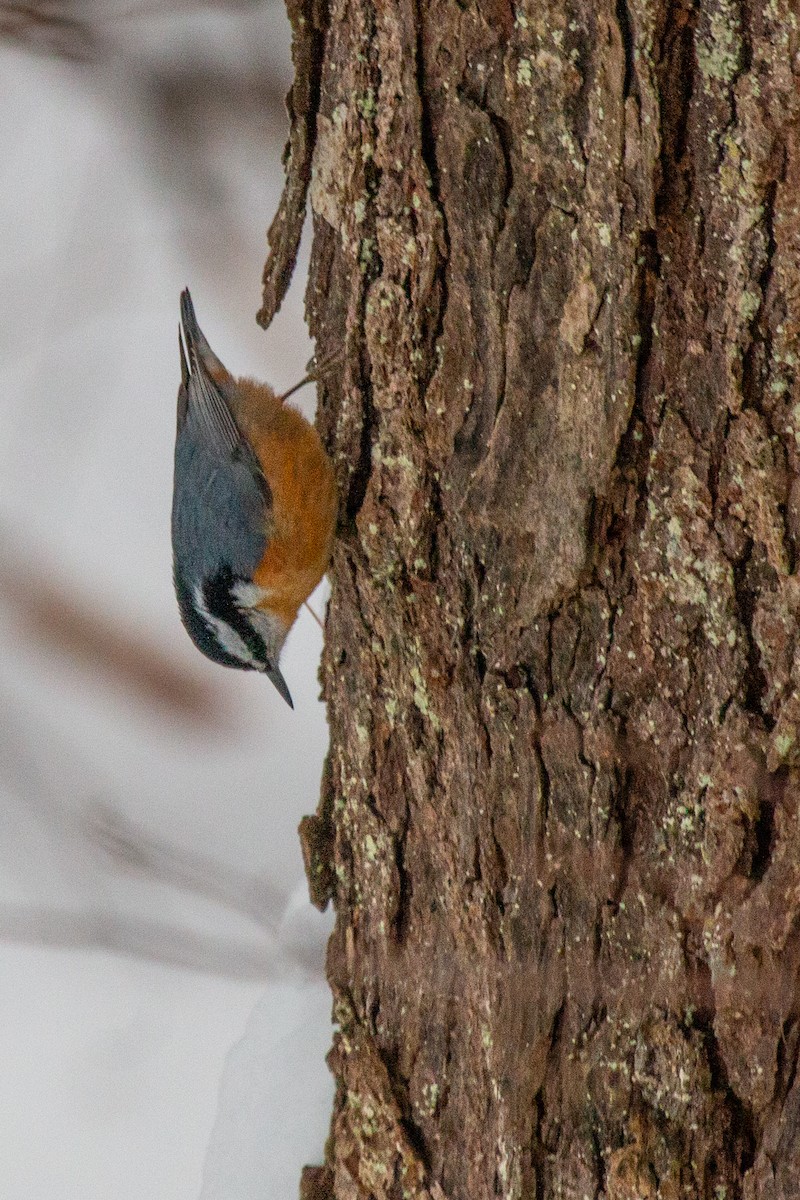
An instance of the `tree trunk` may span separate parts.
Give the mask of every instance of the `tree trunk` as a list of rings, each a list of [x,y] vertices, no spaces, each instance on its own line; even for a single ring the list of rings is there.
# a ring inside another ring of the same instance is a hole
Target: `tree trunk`
[[[797,9],[790,1],[545,0],[537,4],[339,0],[307,8],[292,0],[296,65],[287,195],[272,230],[263,319],[268,320],[285,287],[309,186],[315,228],[308,311],[321,358],[343,346],[345,358],[326,381],[319,422],[337,469],[342,505],[322,674],[332,742],[319,813],[302,827],[313,897],[337,908],[327,964],[339,1027],[330,1061],[339,1083],[326,1169],[305,1175],[307,1196],[398,1198],[796,1198],[800,1191],[800,1083],[798,1079],[800,913],[800,583],[794,571],[800,533],[800,286],[800,49]]]

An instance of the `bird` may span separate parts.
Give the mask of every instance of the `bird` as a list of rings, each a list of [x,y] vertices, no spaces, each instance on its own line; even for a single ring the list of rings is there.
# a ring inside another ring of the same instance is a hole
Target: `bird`
[[[290,707],[294,704],[278,663],[282,647],[301,607],[326,572],[332,552],[339,503],[333,467],[315,428],[285,399],[297,388],[278,396],[267,384],[231,374],[210,347],[199,326],[188,288],[180,294],[179,344],[181,379],[178,394],[171,525],[174,585],[182,621],[195,646],[210,660],[227,667],[264,672]]]

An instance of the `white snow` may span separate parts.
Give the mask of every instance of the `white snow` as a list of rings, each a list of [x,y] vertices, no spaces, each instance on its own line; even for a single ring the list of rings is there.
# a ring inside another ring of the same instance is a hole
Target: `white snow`
[[[296,1195],[302,1166],[307,1162],[309,1140],[322,1145],[327,1134],[333,1095],[332,1080],[324,1095],[325,1103],[322,1107],[317,1067],[331,1043],[325,1025],[330,1009],[330,992],[322,982],[303,987],[286,983],[272,985],[252,1014],[242,1041],[229,1053],[221,1089],[219,1106],[206,1160],[201,1200],[261,1200],[266,1197],[288,1197]]]

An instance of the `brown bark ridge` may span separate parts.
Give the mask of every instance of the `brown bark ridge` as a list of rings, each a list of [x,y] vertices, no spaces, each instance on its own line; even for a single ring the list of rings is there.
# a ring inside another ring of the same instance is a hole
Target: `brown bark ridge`
[[[320,809],[302,828],[313,898],[337,909],[327,962],[338,1026],[330,1061],[339,1084],[325,1166],[305,1173],[305,1192],[345,1200],[527,1198],[767,1200],[800,1196],[800,1082],[797,1078],[800,944],[800,583],[795,569],[800,535],[800,134],[798,7],[786,0],[608,1],[330,0],[319,29],[310,198],[315,229],[308,313],[321,355],[345,347],[342,372],[327,384],[318,421],[337,468],[343,501],[322,670],[332,738]]]

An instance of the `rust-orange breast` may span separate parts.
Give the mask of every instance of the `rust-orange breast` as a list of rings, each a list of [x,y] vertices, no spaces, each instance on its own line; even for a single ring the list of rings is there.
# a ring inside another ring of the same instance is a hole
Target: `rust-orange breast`
[[[265,591],[265,598],[259,606],[278,616],[288,628],[295,620],[299,607],[315,588],[327,569],[331,553],[337,513],[337,498],[332,466],[316,431],[297,410],[278,401],[271,389],[242,380],[239,385],[241,401],[237,417],[258,458],[272,493],[274,530],[263,559],[253,575],[253,582]]]

